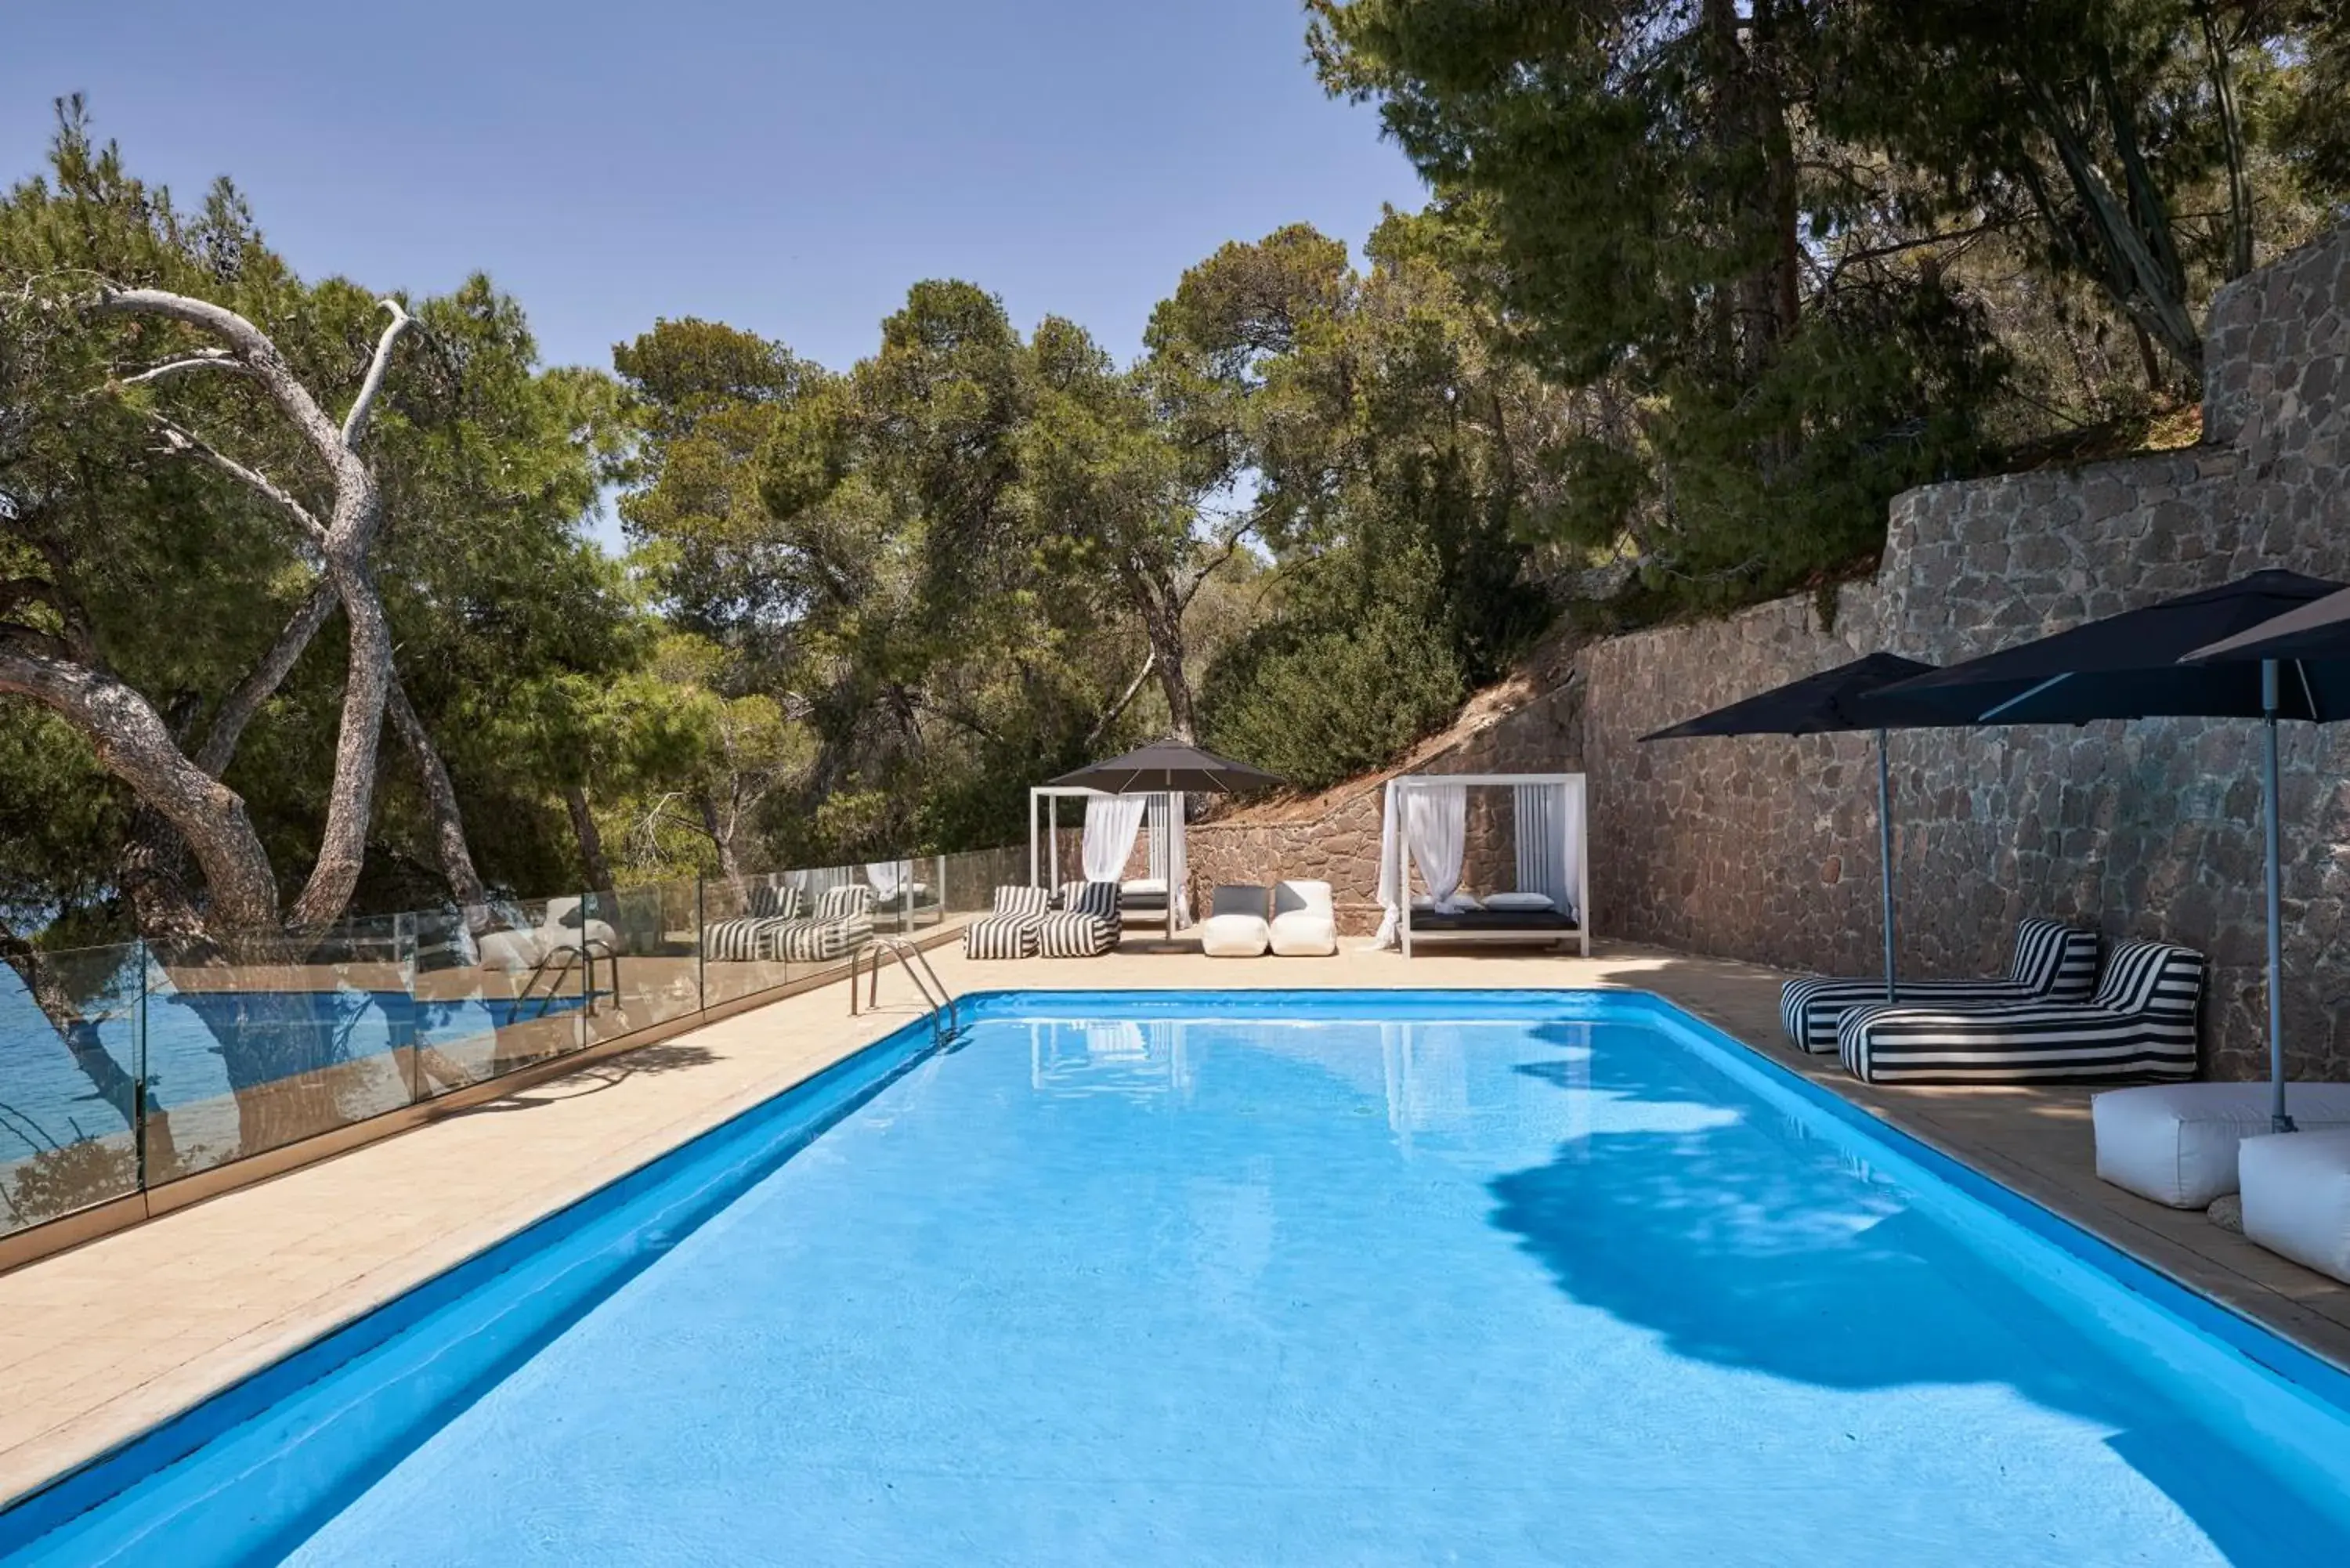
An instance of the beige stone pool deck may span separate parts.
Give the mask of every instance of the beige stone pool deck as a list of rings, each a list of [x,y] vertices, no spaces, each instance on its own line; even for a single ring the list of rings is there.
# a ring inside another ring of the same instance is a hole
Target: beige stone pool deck
[[[24,1493],[889,1033],[915,1014],[911,989],[894,967],[882,982],[881,1011],[853,1018],[838,982],[778,1001],[433,1120],[420,1127],[159,1218],[0,1276],[0,1501]],[[2086,1090],[1867,1087],[1783,1045],[1777,1023],[1778,973],[1754,966],[1615,945],[1588,960],[1522,954],[1397,957],[1350,939],[1335,959],[1206,960],[1191,946],[1135,940],[1103,960],[972,963],[949,949],[931,955],[952,990],[1596,986],[1649,990],[1711,1021],[1770,1059],[1799,1072],[2335,1363],[2350,1367],[2350,1289],[2282,1261],[2193,1214],[2165,1210],[2097,1181],[2092,1171]]]

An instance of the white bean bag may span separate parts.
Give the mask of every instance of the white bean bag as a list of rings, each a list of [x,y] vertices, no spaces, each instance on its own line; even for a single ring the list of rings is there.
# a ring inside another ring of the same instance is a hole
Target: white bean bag
[[[2239,1150],[2244,1235],[2262,1246],[2338,1280],[2350,1283],[2350,1127],[2271,1135],[2244,1137]]]
[[[1330,956],[1337,951],[1333,893],[1330,883],[1319,880],[1283,880],[1274,889],[1274,915],[1268,930],[1272,952],[1283,956]]]
[[[547,954],[538,929],[524,929],[488,932],[479,938],[477,946],[483,966],[515,972],[528,971],[540,962]]]
[[[1221,957],[1254,957],[1265,954],[1272,938],[1266,915],[1267,891],[1263,887],[1221,886],[1212,890],[1211,916],[1198,927],[1203,955]]]
[[[2128,1087],[2097,1094],[2092,1100],[2096,1171],[2100,1179],[2173,1208],[2200,1210],[2220,1197],[2238,1190],[2237,1150],[2243,1138],[2270,1131],[2272,1087],[2267,1083],[2198,1083]],[[2350,1127],[2350,1084],[2290,1085],[2287,1102],[2297,1124],[2305,1129]]]

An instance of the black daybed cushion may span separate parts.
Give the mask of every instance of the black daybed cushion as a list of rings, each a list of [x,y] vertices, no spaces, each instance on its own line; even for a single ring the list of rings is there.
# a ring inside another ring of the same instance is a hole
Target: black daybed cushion
[[[1577,929],[1575,919],[1556,910],[1502,909],[1481,909],[1446,913],[1415,909],[1410,914],[1409,928],[1415,935],[1426,932],[1517,932],[1570,931]]]

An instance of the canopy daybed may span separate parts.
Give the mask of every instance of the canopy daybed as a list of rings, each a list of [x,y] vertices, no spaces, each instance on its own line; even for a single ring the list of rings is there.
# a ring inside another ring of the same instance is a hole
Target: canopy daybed
[[[1122,925],[1163,925],[1170,939],[1190,919],[1182,891],[1187,872],[1183,822],[1183,795],[1180,793],[1115,794],[1087,787],[1047,784],[1029,790],[1030,885],[1055,890],[1064,882],[1059,819],[1060,803],[1066,798],[1085,801],[1078,875],[1087,881],[1116,881],[1120,885],[1119,916]],[[1130,878],[1124,876],[1136,837],[1147,832],[1147,875]],[[1044,837],[1039,841],[1039,802],[1043,804]]]
[[[1408,958],[1419,943],[1576,946],[1583,956],[1589,955],[1588,873],[1585,775],[1581,774],[1405,774],[1388,781],[1383,817],[1378,898],[1385,911],[1378,945],[1398,946]],[[1480,901],[1461,890],[1467,839],[1467,792],[1474,787],[1511,790],[1515,888],[1494,892]],[[1409,897],[1414,865],[1428,892],[1425,900]]]

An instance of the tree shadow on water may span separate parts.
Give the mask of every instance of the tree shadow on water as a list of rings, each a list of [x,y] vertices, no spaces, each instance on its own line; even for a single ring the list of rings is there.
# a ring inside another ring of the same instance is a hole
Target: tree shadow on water
[[[2232,1563],[2345,1561],[2344,1528],[2174,1401],[2129,1354],[2039,1298],[1939,1222],[1912,1210],[1898,1189],[1866,1176],[1841,1149],[1762,1106],[1710,1124],[1691,1117],[1701,1106],[1736,1106],[1711,1085],[1659,1083],[1655,1064],[1643,1064],[1639,1081],[1617,1081],[1604,1052],[1596,1064],[1532,1063],[1516,1071],[1595,1100],[1592,1130],[1558,1151],[1548,1164],[1493,1179],[1492,1222],[1540,1261],[1566,1296],[1661,1336],[1678,1355],[1822,1387],[1859,1392],[1939,1385],[2003,1384],[2037,1405],[2114,1428],[2109,1448],[2191,1517]]]

